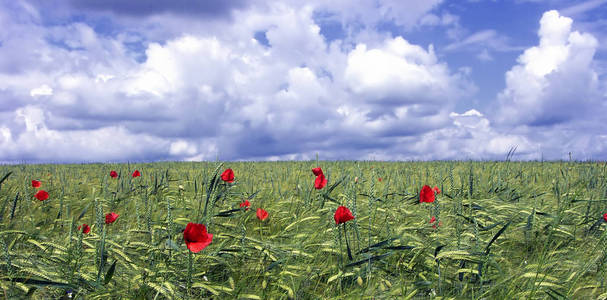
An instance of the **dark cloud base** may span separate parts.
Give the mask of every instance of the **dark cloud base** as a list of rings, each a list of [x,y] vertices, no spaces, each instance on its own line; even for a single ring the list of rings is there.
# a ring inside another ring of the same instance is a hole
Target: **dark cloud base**
[[[145,16],[157,14],[170,13],[185,15],[199,15],[209,17],[221,17],[229,15],[233,9],[238,9],[246,6],[246,1],[242,0],[205,0],[199,1],[177,0],[131,0],[127,1],[121,0],[90,0],[86,1],[76,0],[71,0],[69,4],[75,8],[82,9],[108,11],[123,15],[140,16]]]

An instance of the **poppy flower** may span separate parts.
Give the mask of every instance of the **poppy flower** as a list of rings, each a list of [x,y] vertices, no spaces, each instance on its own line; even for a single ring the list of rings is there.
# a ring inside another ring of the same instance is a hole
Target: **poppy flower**
[[[319,175],[323,174],[323,172],[321,168],[319,167],[315,168],[313,168],[312,171],[315,176],[319,176]]]
[[[315,184],[314,185],[316,189],[321,189],[326,186],[327,182],[328,182],[324,175],[325,174],[321,174],[317,176],[315,180]]]
[[[382,182],[383,179],[380,177],[378,179],[379,182]]]
[[[426,202],[431,203],[435,201],[435,195],[433,190],[428,185],[424,185],[421,190],[420,193],[419,197],[420,199],[420,203]]]
[[[135,170],[132,175],[132,177],[137,177],[141,176],[141,174],[139,170]]]
[[[603,216],[603,218],[607,223],[607,214],[606,212]]]
[[[441,191],[436,185],[433,189],[432,187],[432,191],[436,193],[436,194],[440,194],[441,192]]]
[[[113,212],[106,214],[105,219],[105,224],[110,224],[114,222],[119,216],[119,215]]]
[[[43,190],[40,190],[34,195],[38,200],[43,201],[49,198],[49,193]]]
[[[80,231],[81,229],[83,234],[88,234],[90,231],[90,226],[86,224],[83,224],[77,227],[79,228],[76,228]]]
[[[268,216],[268,212],[261,208],[258,208],[256,214],[258,219],[262,221],[266,219]]]
[[[437,224],[436,224],[432,224],[435,223],[436,221],[436,220],[435,216],[432,216],[429,222],[429,223],[434,225],[431,226],[435,229],[437,228]],[[438,226],[442,226],[442,222],[440,222],[439,221]]]
[[[347,207],[343,206],[339,206],[335,212],[334,217],[337,226],[338,224],[344,223],[351,220],[355,218]]]
[[[226,182],[231,183],[233,182],[235,177],[234,178],[234,173],[232,169],[231,168],[227,168],[221,175],[221,179]]]
[[[240,203],[239,206],[239,207],[243,208],[241,207],[245,207],[247,211],[249,209],[250,205],[250,204],[249,200],[245,200],[245,201]]]
[[[37,188],[41,187],[41,182],[36,180],[32,180],[31,183],[33,188]]]
[[[205,224],[198,224],[190,222],[187,225],[183,233],[184,240],[188,249],[193,253],[197,253],[205,248],[212,242],[213,234],[208,234]]]
[[[112,170],[110,173],[110,177],[115,178],[119,177],[118,176],[118,173],[116,171]]]

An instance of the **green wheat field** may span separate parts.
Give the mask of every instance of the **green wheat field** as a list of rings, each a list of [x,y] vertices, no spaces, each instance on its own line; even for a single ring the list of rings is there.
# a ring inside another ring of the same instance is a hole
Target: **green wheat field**
[[[303,161],[297,162],[169,162],[137,164],[1,165],[0,174],[0,299],[437,299],[607,299],[607,224],[603,216],[607,211],[607,164],[603,162],[487,162],[461,161],[435,162]],[[184,243],[184,229],[189,222],[205,225],[213,241],[201,251],[193,254]],[[441,189],[433,203],[420,203],[419,193],[424,185]],[[337,208],[344,205],[356,218],[337,226],[334,215]],[[328,182],[322,189],[315,189],[314,167],[321,167]],[[236,179],[230,183],[223,181],[220,174],[230,167]],[[120,216],[112,223],[105,224],[105,215],[113,211]],[[262,222],[255,214],[260,207],[269,213]],[[50,195],[42,202],[34,196],[41,189]],[[77,228],[84,224],[90,225],[90,233]],[[32,179],[42,182],[39,188],[32,187]],[[250,203],[249,210],[239,205],[247,199]],[[116,179],[109,175],[113,169],[120,175]],[[139,169],[141,177],[131,177]]]

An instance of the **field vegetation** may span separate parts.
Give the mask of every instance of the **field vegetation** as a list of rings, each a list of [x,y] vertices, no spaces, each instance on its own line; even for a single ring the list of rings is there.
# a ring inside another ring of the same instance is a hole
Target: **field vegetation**
[[[433,162],[309,161],[301,162],[229,162],[122,164],[0,165],[0,297],[7,299],[33,298],[38,299],[487,299],[607,299],[607,254],[607,165],[603,162],[483,162],[465,161]],[[419,196],[426,184],[432,193]],[[226,171],[233,170],[233,179]]]

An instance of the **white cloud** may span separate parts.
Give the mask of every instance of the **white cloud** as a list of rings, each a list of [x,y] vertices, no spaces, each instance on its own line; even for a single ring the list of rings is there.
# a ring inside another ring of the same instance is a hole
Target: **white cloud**
[[[452,78],[446,65],[437,61],[432,45],[426,50],[416,45],[412,45],[401,37],[387,40],[381,48],[370,49],[364,44],[359,44],[348,56],[348,63],[344,76],[350,87],[354,92],[363,95],[366,99],[377,102],[418,103],[430,102],[449,103],[449,91],[453,85],[457,84],[457,78]]]
[[[170,144],[169,154],[175,156],[191,156],[197,154],[197,147],[186,141],[182,140],[178,140]]]
[[[47,85],[45,84],[39,87],[35,88],[34,88],[30,90],[30,96],[34,97],[35,98],[41,96],[48,96],[53,95],[53,89]]]
[[[607,0],[588,0],[590,1],[585,1],[565,8],[561,10],[560,11],[562,15],[569,16],[575,16],[597,8],[607,3]]]
[[[518,63],[506,73],[506,87],[498,96],[499,103],[494,118],[500,128],[513,133],[523,135],[536,142],[540,151],[553,158],[564,158],[564,154],[570,151],[581,154],[581,158],[587,158],[606,155],[604,141],[596,137],[607,130],[603,117],[607,109],[598,76],[594,68],[593,58],[598,44],[596,38],[589,34],[571,30],[572,19],[562,16],[556,11],[548,11],[541,17],[539,35],[539,45],[527,49],[518,59]],[[596,144],[588,144],[591,139]]]
[[[527,49],[518,59],[519,64],[506,73],[506,89],[499,94],[499,99],[501,111],[497,118],[500,123],[538,125],[566,122],[599,106],[601,101],[597,96],[598,92],[598,78],[591,65],[597,44],[596,40],[592,35],[575,31],[571,32],[572,19],[558,15],[558,11],[549,11],[544,14],[540,22],[541,26],[538,34],[540,38],[539,45]]]
[[[407,29],[425,22],[451,26],[459,24],[456,16],[445,14],[433,19],[430,13],[441,1],[418,3],[406,2],[411,10],[396,2],[329,2],[298,3],[256,3],[231,13],[236,21],[222,20],[175,19],[170,14],[146,16],[128,32],[113,36],[96,32],[90,24],[74,23],[43,27],[34,16],[18,22],[0,10],[0,23],[8,29],[0,33],[0,89],[2,105],[0,124],[0,158],[9,161],[92,161],[172,159],[181,160],[236,159],[313,159],[318,152],[323,159],[420,159],[503,158],[511,147],[518,146],[521,157],[536,158],[540,145],[551,142],[554,136],[537,137],[519,123],[533,122],[535,105],[559,95],[586,88],[591,93],[599,88],[586,84],[596,82],[590,71],[593,47],[592,38],[585,34],[563,33],[571,30],[558,18],[545,21],[538,50],[530,50],[521,56],[500,99],[503,105],[521,100],[511,95],[525,95],[522,115],[531,115],[512,124],[489,122],[508,115],[508,110],[502,107],[494,117],[473,109],[460,114],[452,112],[457,102],[474,94],[476,87],[470,80],[470,67],[462,66],[454,72],[432,46],[416,45],[403,37],[376,30],[377,23],[387,19]],[[330,12],[346,25],[347,37],[329,42],[321,34],[314,17],[320,12]],[[262,45],[254,37],[259,31],[265,34],[269,45]],[[469,44],[478,44],[487,40],[481,35],[469,37]],[[131,48],[134,42],[143,51],[136,55]],[[379,15],[374,15],[370,8],[379,8]],[[160,28],[149,25],[155,22],[165,25]],[[488,30],[489,40],[498,35]],[[571,85],[556,85],[566,79]],[[30,15],[25,8],[20,14]]]

